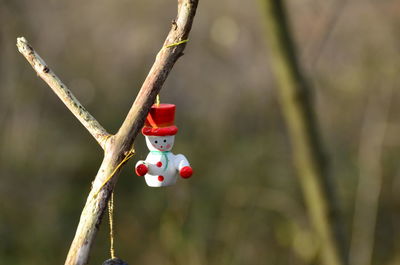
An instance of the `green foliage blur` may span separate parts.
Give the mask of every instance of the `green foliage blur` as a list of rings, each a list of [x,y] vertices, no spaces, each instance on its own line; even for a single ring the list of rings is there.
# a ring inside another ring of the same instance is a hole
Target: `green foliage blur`
[[[312,230],[295,170],[292,165],[290,144],[277,97],[277,88],[270,70],[262,14],[257,1],[226,0],[216,1],[200,0],[199,6],[185,54],[176,64],[160,94],[162,102],[177,104],[176,123],[179,129],[173,152],[187,155],[196,174],[189,180],[181,180],[173,187],[159,189],[147,187],[143,179],[134,175],[134,163],[148,155],[143,136],[138,137],[135,145],[137,154],[122,171],[115,192],[116,255],[131,264],[184,265],[256,265],[260,264],[287,265],[318,264],[318,241]],[[63,264],[94,176],[102,159],[102,150],[41,79],[35,73],[15,47],[17,37],[24,36],[92,114],[110,133],[115,133],[125,117],[176,15],[176,1],[36,0],[0,0],[0,264],[26,265],[49,264]],[[378,207],[374,246],[372,253],[373,264],[400,265],[400,159],[399,83],[400,3],[394,0],[325,0],[286,1],[301,62],[314,89],[315,105],[325,146],[328,152],[335,185],[350,241],[359,181],[363,177],[377,180],[381,192]],[[105,216],[91,254],[90,264],[100,264],[109,257],[108,220]],[[374,129],[383,126],[383,136],[377,136]],[[376,137],[383,137],[381,142],[369,147]]]

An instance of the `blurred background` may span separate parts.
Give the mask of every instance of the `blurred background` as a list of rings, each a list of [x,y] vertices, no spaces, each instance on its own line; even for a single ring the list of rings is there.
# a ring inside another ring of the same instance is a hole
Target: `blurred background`
[[[187,155],[196,173],[190,180],[181,180],[173,187],[157,189],[147,187],[143,179],[134,175],[134,163],[148,155],[143,136],[139,135],[135,144],[137,154],[122,171],[115,192],[115,212],[116,254],[130,264],[186,265],[265,264],[318,264],[318,244],[307,214],[297,175],[292,165],[292,154],[277,96],[277,88],[269,64],[268,48],[259,2],[234,0],[208,1],[201,0],[185,54],[176,64],[161,93],[161,102],[177,104],[176,123],[179,129],[173,152]],[[102,160],[102,150],[18,52],[15,45],[17,37],[24,36],[91,113],[109,132],[115,133],[124,119],[166,36],[176,12],[176,1],[86,0],[0,0],[0,264],[26,265],[47,264],[63,264],[93,179]],[[301,63],[314,90],[315,105],[323,140],[329,155],[334,181],[350,242],[362,241],[353,232],[353,226],[362,227],[371,234],[375,245],[367,250],[372,256],[372,264],[400,265],[400,119],[399,69],[400,25],[400,2],[393,0],[287,0],[286,4]],[[90,264],[100,264],[109,257],[108,219],[104,218],[91,254]],[[355,205],[376,211],[376,228],[363,218],[354,219]],[[371,192],[379,201],[359,201]],[[350,255],[357,255],[357,249],[350,249]]]

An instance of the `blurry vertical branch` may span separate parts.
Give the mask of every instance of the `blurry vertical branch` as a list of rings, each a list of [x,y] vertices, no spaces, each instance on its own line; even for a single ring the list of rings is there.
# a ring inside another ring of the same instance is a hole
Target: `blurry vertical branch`
[[[345,243],[342,236],[342,228],[338,216],[338,211],[332,185],[329,179],[329,173],[318,130],[315,114],[312,107],[311,90],[301,70],[296,54],[294,43],[292,39],[282,0],[261,0],[267,28],[266,34],[269,42],[271,65],[275,73],[276,79],[280,87],[280,101],[288,128],[293,150],[295,164],[297,169],[311,220],[321,242],[321,257],[325,265],[341,265],[346,264],[344,252]]]
[[[369,98],[360,137],[359,152],[359,179],[356,196],[352,235],[349,256],[350,265],[370,265],[372,262],[372,257],[374,249],[375,229],[379,205],[379,201],[382,185],[383,172],[382,159],[384,148],[384,143],[393,92],[391,87],[382,87],[378,89],[374,87],[373,91],[368,93]]]
[[[116,183],[120,167],[131,155],[133,143],[151,106],[175,63],[183,54],[197,8],[198,0],[178,0],[178,13],[162,48],[157,55],[155,61],[138,94],[131,108],[117,134],[113,135],[108,134],[98,122],[89,114],[61,81],[28,43],[24,38],[19,38],[17,42],[18,49],[25,57],[37,73],[54,91],[64,103],[94,137],[104,149],[104,158],[92,185],[92,189],[88,197],[80,218],[79,224],[65,263],[67,265],[83,265],[88,263],[89,253],[100,224],[105,208]],[[108,181],[107,180],[109,176],[113,177]]]

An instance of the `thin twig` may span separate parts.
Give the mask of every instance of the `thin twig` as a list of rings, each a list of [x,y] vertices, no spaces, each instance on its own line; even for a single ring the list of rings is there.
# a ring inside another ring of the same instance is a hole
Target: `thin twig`
[[[324,29],[320,35],[313,39],[310,45],[308,45],[307,50],[308,51],[305,55],[304,61],[308,62],[308,66],[310,71],[314,71],[319,59],[327,44],[332,35],[332,34],[342,15],[349,0],[336,0],[329,9],[330,13],[329,15],[324,15],[322,24],[324,25]]]
[[[383,174],[382,165],[382,157],[384,149],[384,143],[393,92],[392,87],[386,87],[378,89],[374,88],[374,93],[369,93],[369,100],[365,114],[364,122],[361,131],[359,150],[359,169],[360,175],[357,189],[355,205],[355,212],[353,220],[353,225],[352,238],[349,257],[351,265],[370,265],[372,262],[372,258],[374,246],[375,232],[376,222],[379,204],[379,199],[381,192]]]
[[[110,134],[102,127],[99,123],[81,104],[68,88],[56,75],[49,67],[46,63],[37,53],[23,36],[17,39],[17,46],[19,51],[27,60],[40,77],[46,82],[60,99],[97,141],[104,150],[105,148],[105,143]]]

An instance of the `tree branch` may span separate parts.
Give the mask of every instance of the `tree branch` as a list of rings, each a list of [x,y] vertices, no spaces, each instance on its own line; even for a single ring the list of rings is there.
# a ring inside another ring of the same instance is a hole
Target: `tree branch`
[[[172,44],[176,44],[188,39],[189,33],[191,29],[198,2],[198,0],[178,0],[178,14],[176,19],[172,22],[172,26],[162,48],[157,55],[156,59],[137,96],[125,120],[119,130],[116,136],[118,143],[119,141],[122,149],[130,148],[136,135],[143,126],[144,120],[149,110],[174,64],[183,54],[186,44],[185,42],[172,46]]]
[[[18,48],[32,66],[37,73],[53,90],[71,111],[96,139],[105,151],[104,159],[93,182],[92,189],[89,194],[78,225],[75,236],[70,248],[65,265],[83,265],[88,263],[89,253],[100,225],[107,203],[115,185],[120,170],[125,162],[129,159],[134,141],[142,125],[149,110],[172,68],[180,56],[182,56],[198,5],[198,0],[178,0],[178,11],[177,18],[173,21],[171,29],[163,45],[128,114],[118,132],[115,136],[111,136],[83,107],[70,91],[53,72],[28,43],[25,38],[18,38],[17,43]]]
[[[82,265],[87,264],[89,252],[92,245],[105,209],[107,205],[107,202],[117,180],[119,169],[106,185],[102,189],[101,187],[104,182],[112,173],[115,169],[131,151],[133,143],[140,129],[143,125],[146,116],[157,95],[161,89],[168,75],[178,58],[183,55],[183,51],[186,45],[185,43],[169,46],[187,39],[191,28],[196,11],[198,0],[178,0],[178,12],[177,17],[172,24],[172,27],[164,43],[163,47],[158,54],[155,61],[136,98],[125,120],[116,135],[110,138],[105,149],[105,157],[94,181],[92,190],[89,195],[85,206],[82,212],[79,224],[66,261],[65,265]]]
[[[348,264],[345,255],[346,242],[343,235],[343,226],[340,216],[334,187],[331,182],[329,170],[317,124],[317,120],[313,106],[312,97],[312,90],[306,79],[296,53],[295,43],[293,41],[283,0],[260,0],[265,16],[267,30],[266,34],[270,45],[271,66],[274,71],[277,83],[280,87],[279,92],[281,107],[285,117],[292,146],[295,165],[297,170],[311,221],[321,243],[321,253],[322,263],[326,265],[343,265]]]
[[[372,264],[372,256],[374,252],[374,245],[376,224],[379,206],[379,200],[381,192],[384,173],[384,168],[382,164],[384,151],[384,144],[392,100],[393,95],[393,91],[392,87],[382,87],[378,90],[374,84],[373,93],[369,93],[369,96],[363,124],[361,130],[359,149],[359,177],[355,201],[352,235],[349,255],[350,265],[368,265]]]
[[[55,74],[48,66],[46,63],[36,52],[24,37],[17,38],[17,46],[19,51],[27,60],[40,77],[46,82],[60,99],[97,141],[104,150],[105,147],[105,141],[110,135],[99,123],[81,104],[68,88]]]

